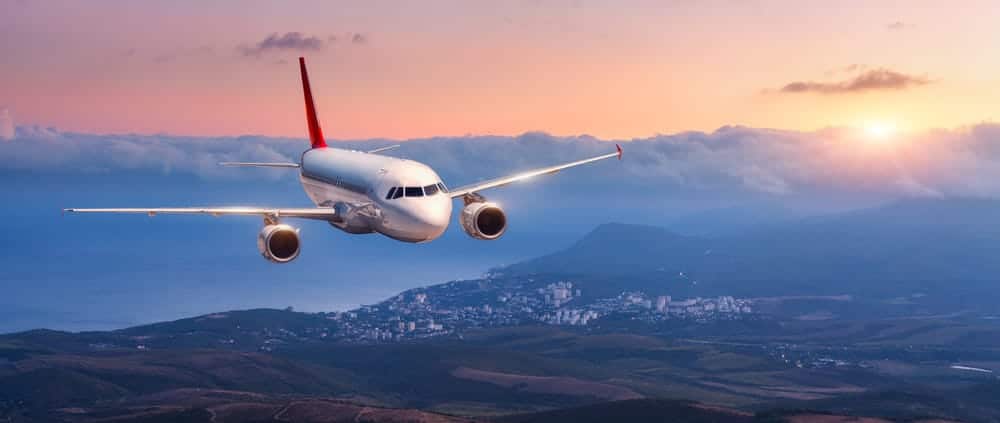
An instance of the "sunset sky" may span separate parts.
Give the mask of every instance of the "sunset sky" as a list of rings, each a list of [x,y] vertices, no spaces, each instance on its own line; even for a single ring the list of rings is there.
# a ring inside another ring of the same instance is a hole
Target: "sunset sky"
[[[303,137],[305,129],[295,57],[307,56],[325,134],[332,139],[401,138],[470,134],[515,134],[538,130],[560,135],[589,134],[606,138],[627,138],[692,130],[710,131],[728,124],[810,131],[830,126],[889,127],[907,130],[954,127],[997,120],[1000,113],[1000,5],[995,0],[941,1],[594,1],[300,1],[292,2],[233,0],[218,1],[0,0],[0,106],[8,107],[17,123],[92,133],[163,133],[213,136],[251,134]]]
[[[935,1],[669,0],[352,1],[174,0],[0,0],[0,196],[17,207],[0,208],[0,232],[20,242],[0,247],[0,332],[43,327],[78,330],[115,328],[230,309],[291,306],[308,311],[342,310],[382,300],[408,288],[481,275],[484,270],[562,250],[602,223],[621,222],[657,225],[689,236],[713,236],[914,199],[1000,198],[1000,3],[996,0]],[[341,233],[324,222],[301,222],[305,254],[290,266],[272,266],[255,249],[258,218],[207,219],[196,217],[60,216],[64,207],[133,207],[231,205],[313,206],[300,187],[298,171],[220,168],[221,161],[296,162],[308,143],[297,57],[306,56],[324,134],[344,147],[366,150],[391,144],[383,138],[411,140],[392,154],[429,164],[451,187],[614,151],[608,140],[624,140],[624,158],[575,169],[563,175],[491,191],[488,198],[505,206],[512,225],[500,243],[469,238],[455,222],[439,241],[420,246]]]

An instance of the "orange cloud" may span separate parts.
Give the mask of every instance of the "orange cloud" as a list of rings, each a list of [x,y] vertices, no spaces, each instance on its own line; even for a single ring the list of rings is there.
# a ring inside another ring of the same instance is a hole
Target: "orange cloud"
[[[779,90],[784,93],[802,93],[845,94],[869,91],[888,90],[901,90],[929,84],[934,82],[925,77],[910,75],[882,68],[866,71],[848,80],[837,82],[825,82],[799,81],[788,83]]]

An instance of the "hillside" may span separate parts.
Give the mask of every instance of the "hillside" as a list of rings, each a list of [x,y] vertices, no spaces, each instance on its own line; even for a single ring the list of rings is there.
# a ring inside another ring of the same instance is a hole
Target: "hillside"
[[[504,417],[496,421],[504,423],[597,423],[615,421],[625,421],[635,423],[647,423],[673,421],[696,423],[751,423],[755,421],[753,414],[717,407],[707,407],[703,405],[684,401],[652,400],[631,400],[597,404],[580,407]]]
[[[996,321],[952,318],[881,320],[862,322],[788,320],[760,326],[741,322],[678,322],[669,326],[614,326],[609,321],[592,328],[540,325],[464,329],[451,335],[396,342],[347,342],[317,335],[334,332],[336,323],[323,315],[274,310],[254,310],[216,314],[111,332],[74,333],[39,331],[0,336],[0,417],[23,421],[88,421],[111,416],[172,421],[204,421],[210,414],[272,416],[286,408],[309,416],[310,410],[373,408],[394,410],[387,417],[416,410],[432,413],[429,417],[519,415],[525,422],[580,414],[536,414],[624,399],[674,399],[744,410],[721,421],[743,421],[746,412],[791,409],[857,415],[963,418],[998,415],[993,374],[952,369],[954,363],[1000,371],[1000,346]],[[670,411],[697,421],[717,410],[672,401],[628,403],[635,417]],[[594,415],[619,412],[620,404],[592,410]]]
[[[713,238],[681,236],[657,227],[619,224],[602,225],[566,250],[511,266],[501,270],[506,274],[554,274],[575,275],[591,280],[590,288],[601,289],[600,285],[613,285],[619,289],[646,289],[683,296],[731,295],[735,296],[848,295],[881,298],[915,294],[940,295],[976,302],[977,296],[996,293],[995,276],[1000,270],[1000,219],[1000,202],[994,200],[948,199],[944,200],[905,200],[882,207],[832,216],[766,226],[740,234]]]
[[[360,422],[379,423],[451,423],[472,422],[470,419],[414,410],[378,407],[329,398],[297,396],[279,396],[243,391],[200,389],[175,389],[130,399],[117,404],[85,408],[76,407],[61,409],[38,415],[38,421],[88,422],[143,423],[161,422],[168,423],[231,423],[254,422],[350,423]],[[34,416],[23,416],[30,419]]]

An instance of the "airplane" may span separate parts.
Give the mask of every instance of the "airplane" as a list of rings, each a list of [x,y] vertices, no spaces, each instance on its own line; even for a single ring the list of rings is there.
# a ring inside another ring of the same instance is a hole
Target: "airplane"
[[[264,226],[256,240],[260,253],[271,262],[287,263],[297,258],[301,252],[300,230],[282,222],[286,218],[300,218],[324,221],[349,234],[378,233],[399,241],[421,243],[436,239],[447,230],[453,209],[453,199],[460,199],[464,202],[458,220],[466,233],[477,240],[496,240],[507,230],[507,217],[501,206],[487,200],[480,192],[537,176],[551,174],[573,167],[616,157],[621,160],[623,152],[621,146],[616,144],[616,152],[558,165],[536,169],[451,189],[447,187],[432,168],[420,162],[377,154],[399,146],[392,146],[366,151],[347,150],[328,146],[318,120],[304,58],[300,57],[299,61],[308,130],[311,148],[303,152],[298,163],[224,162],[219,165],[231,166],[299,169],[301,185],[316,207],[308,208],[234,207],[176,208],[66,208],[65,213],[141,213],[153,216],[160,214],[254,215],[263,217]]]

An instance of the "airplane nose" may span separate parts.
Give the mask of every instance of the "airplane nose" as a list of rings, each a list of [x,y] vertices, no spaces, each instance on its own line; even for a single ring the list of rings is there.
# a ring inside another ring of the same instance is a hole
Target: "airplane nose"
[[[450,198],[445,197],[435,200],[433,204],[429,204],[419,215],[420,224],[424,227],[424,231],[428,236],[428,240],[434,239],[440,236],[447,229],[451,216],[451,203]]]

